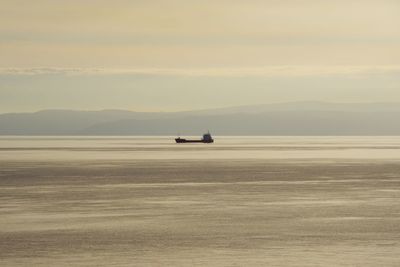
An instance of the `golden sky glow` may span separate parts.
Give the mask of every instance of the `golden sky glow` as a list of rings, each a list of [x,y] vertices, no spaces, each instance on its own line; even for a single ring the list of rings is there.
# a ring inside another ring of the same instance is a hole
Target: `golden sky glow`
[[[43,68],[65,69],[76,68],[86,74],[97,67],[106,71],[107,75],[137,72],[148,72],[156,74],[172,72],[177,76],[189,73],[199,73],[216,76],[234,72],[236,76],[252,76],[252,70],[259,76],[266,72],[269,77],[275,68],[291,68],[308,75],[343,74],[351,68],[361,69],[365,77],[365,69],[374,70],[381,76],[388,71],[390,76],[400,65],[400,2],[395,0],[249,0],[205,0],[201,1],[181,0],[118,0],[114,1],[94,0],[71,0],[67,1],[39,0],[35,1],[3,0],[0,9],[0,73],[7,76],[12,68],[15,74]],[[151,90],[164,90],[161,83],[158,87],[156,76]],[[278,96],[265,93],[262,97],[279,100]],[[13,87],[19,88],[18,79],[14,79]],[[0,94],[5,91],[3,82],[0,86]],[[219,105],[237,104],[233,101]],[[327,100],[337,99],[326,95]],[[384,80],[381,87],[387,86]],[[339,99],[347,100],[345,95]],[[356,86],[362,87],[363,81]],[[136,92],[133,88],[132,95]]]
[[[328,1],[321,0],[263,1],[259,0],[247,1],[192,1],[188,0],[148,1],[19,1],[2,1],[0,29],[1,33],[1,67],[71,66],[78,67],[87,66],[120,67],[232,67],[299,64],[304,65],[316,64],[371,65],[399,64],[400,54],[398,47],[400,40],[400,2],[389,0],[372,1],[368,0]]]

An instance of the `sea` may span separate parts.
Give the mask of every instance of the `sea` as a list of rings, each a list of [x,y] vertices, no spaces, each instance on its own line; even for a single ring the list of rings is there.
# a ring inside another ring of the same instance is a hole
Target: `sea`
[[[214,136],[215,144],[176,144],[173,136],[1,136],[0,141],[0,266],[279,266],[400,266],[400,137],[392,136]]]

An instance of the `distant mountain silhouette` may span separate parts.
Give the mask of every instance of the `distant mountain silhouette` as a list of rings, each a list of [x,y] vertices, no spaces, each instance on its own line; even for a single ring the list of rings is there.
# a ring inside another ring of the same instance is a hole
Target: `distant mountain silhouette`
[[[160,112],[152,113],[117,110],[87,111],[55,110],[46,110],[33,113],[10,113],[0,115],[0,135],[174,135],[178,132],[187,135],[198,135],[209,129],[216,135],[400,135],[400,103],[353,103],[349,104],[317,102],[294,102],[290,103],[245,106],[204,110],[177,112]]]

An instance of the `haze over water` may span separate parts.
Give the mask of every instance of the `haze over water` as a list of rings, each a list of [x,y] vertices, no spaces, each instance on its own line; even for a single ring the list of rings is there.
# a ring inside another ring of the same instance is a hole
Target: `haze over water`
[[[110,266],[362,266],[399,266],[400,262],[400,137],[217,137],[215,144],[175,144],[172,137],[0,137],[0,262],[1,266]]]
[[[169,136],[161,137],[151,137],[147,136],[137,137],[120,137],[116,136],[98,137],[76,136],[27,137],[5,136],[0,138],[0,160],[23,160],[96,160],[101,159],[105,160],[156,159],[190,159],[194,160],[217,159],[236,159],[240,160],[259,159],[348,159],[352,160],[363,159],[400,159],[400,137],[392,137],[388,136],[376,137],[357,136],[349,137],[339,137],[335,136],[329,137],[321,136],[299,137],[292,136],[252,137],[232,137],[224,136],[216,137],[216,143],[211,145],[197,144],[174,144],[174,137]],[[194,136],[190,138],[200,138]]]

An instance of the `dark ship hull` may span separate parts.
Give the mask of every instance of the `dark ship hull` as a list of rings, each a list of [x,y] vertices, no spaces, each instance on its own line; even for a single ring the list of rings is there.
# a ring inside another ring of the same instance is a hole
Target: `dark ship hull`
[[[209,132],[205,134],[204,134],[202,139],[196,140],[192,140],[181,138],[179,137],[175,139],[176,143],[212,143],[214,142],[213,138],[212,138],[210,133]]]
[[[175,139],[176,143],[212,143],[215,141],[213,140],[190,140],[181,138],[177,138]]]

